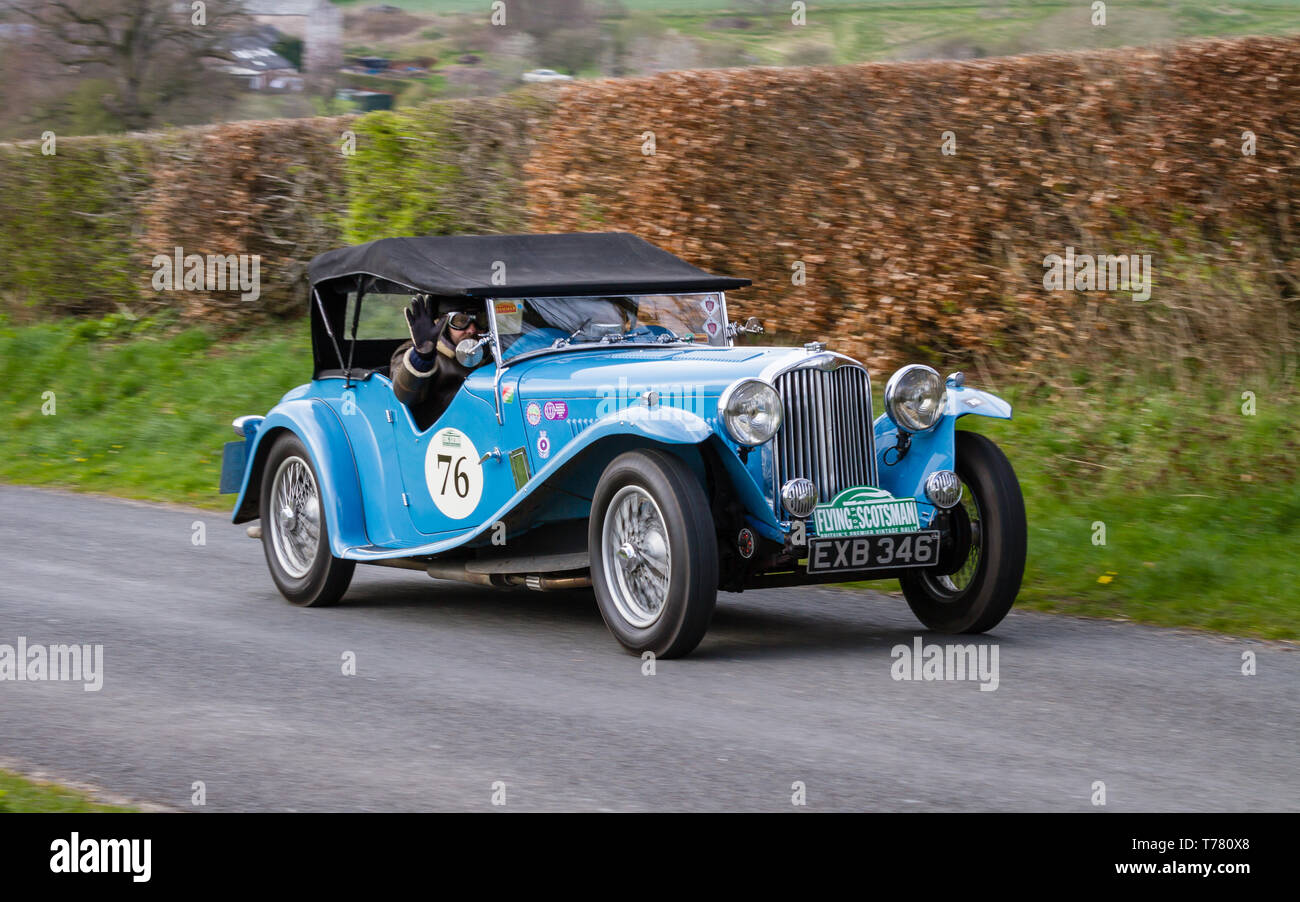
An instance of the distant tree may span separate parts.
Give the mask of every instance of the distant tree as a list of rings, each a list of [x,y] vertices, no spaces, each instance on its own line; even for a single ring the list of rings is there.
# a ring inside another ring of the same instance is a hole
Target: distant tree
[[[284,36],[271,45],[271,49],[301,71],[303,67],[303,60],[304,42],[300,37]]]
[[[509,10],[514,17],[513,21],[508,20],[508,26],[516,26],[541,41],[552,32],[560,30],[581,30],[595,23],[595,17],[582,0],[513,0]]]
[[[193,4],[168,0],[40,0],[29,7],[13,7],[14,14],[37,27],[34,42],[70,73],[102,79],[110,88],[103,99],[106,108],[127,130],[142,129],[154,124],[159,112],[183,96],[208,92],[211,80],[199,69],[205,59],[229,58],[221,45],[230,33],[250,24],[239,3],[211,0],[202,6],[202,17]]]
[[[599,58],[603,43],[600,31],[596,28],[568,28],[553,30],[540,41],[538,54],[541,62],[549,67],[575,76],[581,70],[595,64]]]

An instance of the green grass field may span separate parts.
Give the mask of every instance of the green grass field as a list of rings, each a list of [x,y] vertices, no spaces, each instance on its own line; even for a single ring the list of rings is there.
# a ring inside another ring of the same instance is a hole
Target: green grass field
[[[1300,600],[1289,590],[1300,581],[1300,483],[1297,479],[1300,403],[1291,387],[1257,381],[1228,384],[1212,379],[1177,387],[1146,383],[1133,377],[1074,374],[1046,389],[986,384],[1016,405],[1016,418],[1008,423],[967,416],[961,423],[992,436],[1010,456],[1023,485],[1030,525],[1030,560],[1020,604],[1041,609],[1274,638],[1300,638]],[[256,336],[222,341],[208,332],[151,330],[116,320],[55,323],[0,329],[0,371],[5,387],[0,404],[0,480],[82,490],[228,510],[233,499],[216,494],[222,443],[234,439],[229,424],[237,414],[266,412],[286,390],[310,378],[306,321],[281,325]],[[1242,391],[1255,392],[1256,415],[1242,415]],[[1105,545],[1095,543],[1096,523],[1105,523]]]
[[[98,803],[85,793],[42,781],[37,781],[8,771],[0,770],[0,813],[91,813],[132,812],[132,808]]]
[[[794,27],[790,2],[743,0],[620,0],[624,12],[638,19],[642,31],[650,21],[706,44],[743,50],[762,63],[811,61],[845,63],[884,59],[961,56],[1129,46],[1190,37],[1291,33],[1300,30],[1300,0],[1134,0],[1107,3],[1105,26],[1093,26],[1091,4],[1072,0],[913,0],[819,0],[808,2],[804,25]],[[420,16],[457,14],[469,20],[488,20],[490,5],[482,0],[398,0],[393,4]],[[351,13],[375,5],[364,0],[337,3]],[[602,3],[588,2],[587,9],[601,16]],[[605,12],[601,19],[609,25],[621,20]],[[746,20],[742,28],[731,20],[739,16]],[[453,48],[430,45],[430,51]]]

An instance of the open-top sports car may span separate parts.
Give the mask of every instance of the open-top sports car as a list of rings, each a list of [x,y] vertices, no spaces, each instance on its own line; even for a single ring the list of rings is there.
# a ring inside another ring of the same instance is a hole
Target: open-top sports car
[[[322,254],[309,264],[314,373],[263,416],[240,416],[223,459],[222,491],[239,492],[232,519],[261,539],[272,578],[287,600],[305,607],[339,602],[358,562],[419,569],[438,579],[546,590],[592,588],[606,624],[627,650],[667,657],[687,654],[703,639],[719,591],[897,577],[913,613],[929,628],[948,632],[983,632],[1001,621],[1018,593],[1025,559],[1026,522],[1019,484],[1005,456],[987,437],[953,428],[962,415],[1010,418],[1008,403],[921,364],[903,367],[884,386],[884,413],[872,421],[871,382],[863,365],[816,342],[799,347],[737,346],[737,335],[762,331],[759,321],[729,322],[725,292],[751,283],[710,274],[630,234],[597,234],[389,238]],[[463,379],[432,423],[421,425],[394,393],[393,356],[406,339],[412,297],[484,328],[454,348]]]

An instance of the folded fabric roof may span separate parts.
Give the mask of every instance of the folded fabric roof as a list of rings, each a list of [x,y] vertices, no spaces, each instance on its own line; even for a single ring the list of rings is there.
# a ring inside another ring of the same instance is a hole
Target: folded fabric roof
[[[591,233],[406,237],[383,238],[361,245],[329,251],[312,259],[307,272],[313,286],[329,280],[365,274],[404,285],[414,290],[442,296],[509,297],[664,293],[727,290],[751,285],[749,280],[712,275],[632,234],[611,232]]]

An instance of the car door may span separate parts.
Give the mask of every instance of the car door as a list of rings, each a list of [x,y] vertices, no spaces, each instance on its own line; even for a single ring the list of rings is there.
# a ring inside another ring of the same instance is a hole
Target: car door
[[[501,430],[497,422],[494,389],[495,364],[484,365],[470,374],[444,413],[426,431],[418,429],[408,407],[398,402],[393,427],[409,518],[419,533],[431,536],[448,536],[474,528],[501,508],[516,491],[508,451],[501,443]]]
[[[391,383],[384,375],[373,375],[361,381],[330,380],[335,392],[329,392],[326,400],[339,416],[351,446],[361,486],[367,538],[376,546],[401,547],[418,541],[418,534],[410,522],[403,497],[405,491],[401,475],[393,425],[398,404],[393,394]]]

